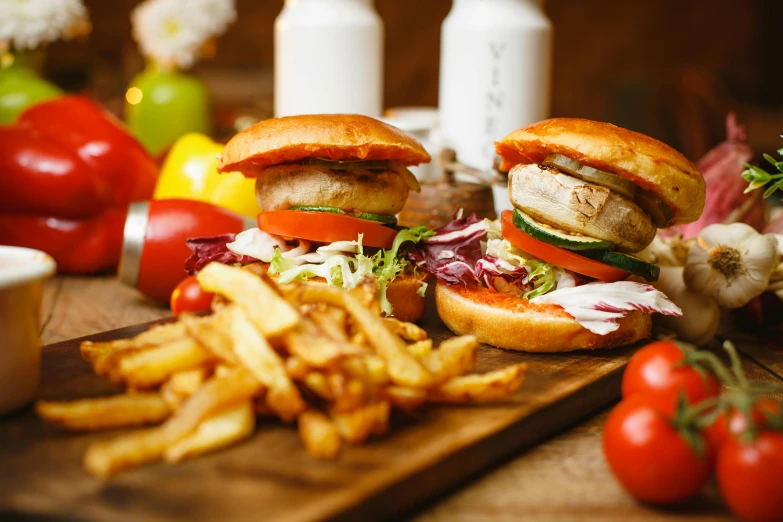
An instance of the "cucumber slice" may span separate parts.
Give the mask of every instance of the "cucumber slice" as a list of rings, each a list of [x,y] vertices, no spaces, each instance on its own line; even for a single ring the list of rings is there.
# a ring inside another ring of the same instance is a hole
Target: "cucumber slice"
[[[660,267],[646,262],[638,258],[622,253],[609,251],[603,252],[594,252],[579,252],[585,256],[639,276],[650,282],[657,281],[660,273]]]
[[[513,219],[515,226],[526,233],[533,238],[561,248],[572,250],[610,250],[615,247],[611,242],[571,233],[549,226],[538,221],[519,209],[515,209]]]
[[[347,215],[361,219],[380,223],[386,225],[395,225],[397,222],[396,216],[380,215],[369,213],[351,213],[335,207],[321,206],[295,206],[290,208],[290,210],[297,210],[313,212],[323,212]]]
[[[379,170],[389,170],[389,162],[386,160],[366,160],[344,161],[327,160],[313,157],[308,157],[301,161],[302,164],[324,167],[333,170],[351,170],[356,169]]]

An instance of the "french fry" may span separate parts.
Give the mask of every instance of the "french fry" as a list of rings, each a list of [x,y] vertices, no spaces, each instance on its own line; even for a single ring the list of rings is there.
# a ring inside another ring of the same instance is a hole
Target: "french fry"
[[[170,441],[163,426],[136,431],[109,440],[96,442],[89,446],[84,457],[84,465],[88,472],[98,477],[107,478],[123,470],[137,466],[160,459]]]
[[[175,373],[162,385],[160,390],[163,398],[171,407],[176,408],[196,391],[202,385],[206,378],[207,374],[206,369],[202,367]]]
[[[303,284],[299,295],[302,302],[324,302],[343,307],[356,321],[367,337],[368,341],[382,358],[386,361],[391,379],[398,384],[416,387],[428,387],[432,382],[432,376],[408,351],[400,338],[388,331],[381,318],[373,314],[351,295],[339,289],[310,284]]]
[[[433,345],[431,339],[424,339],[426,340],[417,341],[406,346],[408,352],[416,358],[420,360],[424,358],[432,352]]]
[[[368,372],[368,377],[377,387],[386,385],[389,381],[389,376],[387,371],[386,364],[382,358],[374,354],[369,354],[361,356],[364,362]]]
[[[340,377],[340,379],[329,379],[333,396],[331,408],[335,412],[342,412],[354,410],[360,407],[367,402],[368,393],[367,386],[361,381],[357,379],[349,379],[345,380],[341,374],[333,374],[329,377]],[[337,393],[338,388],[341,392]]]
[[[286,371],[291,378],[298,381],[303,381],[308,373],[312,371],[312,368],[300,358],[295,356],[290,356],[285,361],[285,365]]]
[[[203,420],[215,412],[258,395],[263,391],[264,385],[247,369],[243,367],[235,367],[229,372],[222,376],[216,376],[206,381],[172,416],[164,425],[174,440],[190,433]]]
[[[477,354],[478,342],[475,337],[470,336],[453,337],[443,341],[437,349],[430,352],[422,358],[422,363],[435,377],[440,382],[462,375],[474,369]]]
[[[160,389],[160,393],[161,397],[169,407],[171,410],[175,410],[180,407],[183,402],[187,399],[187,396],[179,393],[167,385],[169,381],[168,381],[162,385]]]
[[[261,382],[267,387],[267,402],[274,411],[287,423],[293,420],[307,407],[301,395],[286,371],[284,363],[265,338],[261,336],[245,315],[245,311],[235,307],[232,311],[232,321],[231,330],[234,343],[233,348],[238,358],[247,369]]]
[[[264,336],[271,337],[283,334],[296,326],[300,317],[299,313],[287,302],[267,283],[259,277],[250,272],[218,263],[211,263],[200,271],[197,277],[202,288],[206,291],[220,294],[239,305],[246,313],[251,322]]]
[[[119,363],[116,376],[130,385],[142,388],[152,387],[161,383],[174,373],[195,368],[213,361],[215,356],[191,338],[184,338],[123,358]]]
[[[429,400],[436,402],[460,403],[471,402],[482,402],[503,400],[514,394],[520,387],[524,380],[527,367],[527,363],[519,363],[502,369],[482,374],[474,374],[457,377],[451,379],[432,391]]]
[[[304,375],[303,382],[306,387],[315,394],[325,400],[333,400],[334,396],[332,389],[325,375],[320,372],[314,371]]]
[[[331,307],[328,307],[332,310],[338,310],[343,313],[343,317],[342,321],[336,318],[334,313],[330,311],[320,310],[313,310],[308,314],[308,318],[329,338],[333,341],[344,343],[349,341],[345,328],[345,318],[342,310]]]
[[[83,358],[89,362],[95,364],[98,359],[116,353],[131,349],[138,349],[147,346],[153,346],[177,340],[183,338],[186,333],[183,325],[177,322],[173,322],[155,326],[133,338],[117,340],[105,342],[94,342],[86,341],[81,343],[80,348],[80,352]]]
[[[214,313],[210,316],[202,317],[195,316],[191,314],[182,314],[179,319],[184,325],[188,334],[217,358],[227,363],[235,364],[238,362],[236,356],[231,348],[232,342],[229,332],[230,324],[230,313],[225,307],[219,311]]]
[[[302,327],[285,335],[284,342],[291,354],[301,359],[309,365],[316,368],[323,368],[333,363],[342,356],[343,352],[339,345],[325,335],[319,332],[315,326],[310,323],[314,331],[302,324]]]
[[[220,412],[206,419],[200,423],[194,432],[167,448],[164,454],[164,458],[167,462],[174,463],[225,447],[250,436],[255,428],[255,414],[252,401],[247,400]]]
[[[107,477],[125,469],[136,466],[162,458],[167,448],[182,439],[190,433],[205,419],[216,412],[253,397],[263,391],[263,386],[246,368],[238,367],[224,376],[211,378],[192,396],[163,424],[154,428],[133,432],[110,440],[93,443],[88,449],[84,461],[86,469],[91,473],[100,477]]]
[[[308,454],[314,458],[324,460],[330,460],[334,459],[339,455],[341,448],[341,442],[340,435],[332,421],[324,414],[314,409],[309,409],[298,416],[298,429],[300,438]]]
[[[377,284],[375,280],[369,277],[365,277],[359,284],[347,293],[376,316],[380,316],[380,309],[378,300],[376,299],[377,289]]]
[[[366,405],[351,411],[331,412],[331,418],[334,425],[343,440],[351,444],[361,444],[371,435],[376,424],[377,413],[374,405]]]
[[[387,432],[389,428],[389,420],[391,412],[391,405],[389,401],[379,401],[373,404],[374,422],[371,432],[372,435],[381,435]]]
[[[407,411],[413,410],[423,405],[427,400],[428,394],[427,390],[416,388],[412,388],[401,386],[392,385],[385,388],[384,392],[393,406],[399,409]]]
[[[37,401],[36,406],[36,411],[43,419],[65,429],[77,431],[89,431],[127,427],[133,427],[149,424],[155,424],[163,421],[171,414],[171,410],[159,393],[143,393],[145,394],[121,395],[64,402]]]
[[[188,397],[194,394],[205,381],[207,377],[207,371],[205,367],[197,368],[183,371],[173,374],[167,383],[175,392],[188,396]]]
[[[427,339],[427,333],[421,328],[414,323],[404,322],[392,317],[386,317],[382,319],[387,328],[393,333],[400,336],[407,341],[422,341]]]
[[[266,402],[266,398],[264,394],[263,396],[256,397],[253,402],[255,415],[258,417],[267,417],[274,418],[275,416],[274,412],[270,409]]]

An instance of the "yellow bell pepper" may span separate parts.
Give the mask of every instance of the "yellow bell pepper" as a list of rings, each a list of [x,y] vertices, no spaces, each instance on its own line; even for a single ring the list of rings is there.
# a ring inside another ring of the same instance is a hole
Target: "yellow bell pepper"
[[[245,177],[239,172],[217,174],[217,156],[223,152],[223,145],[215,142],[205,135],[197,133],[191,133],[183,136],[174,143],[164,163],[152,199],[163,199],[180,198],[207,202],[236,212],[243,215],[255,218],[260,211],[260,207],[255,196],[255,179]]]

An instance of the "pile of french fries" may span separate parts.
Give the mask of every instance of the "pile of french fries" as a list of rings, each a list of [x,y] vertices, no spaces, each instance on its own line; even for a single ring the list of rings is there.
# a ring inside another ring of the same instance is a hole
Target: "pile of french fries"
[[[300,282],[280,286],[259,271],[212,263],[197,275],[203,289],[217,294],[211,316],[182,315],[178,321],[156,326],[134,338],[101,343],[83,342],[80,352],[98,374],[126,387],[124,394],[65,402],[38,401],[37,410],[42,418],[69,430],[97,430],[156,425],[91,444],[83,461],[88,472],[105,478],[122,470],[160,459],[176,462],[227,446],[252,435],[258,417],[275,417],[287,423],[296,422],[300,438],[309,454],[318,459],[336,459],[344,443],[357,444],[388,431],[391,408],[409,412],[427,402],[453,403],[501,400],[513,394],[522,384],[527,366],[519,364],[485,374],[465,374],[474,368],[478,343],[473,336],[451,337],[435,349],[424,331],[414,324],[382,317],[375,295],[375,283],[370,280],[349,292],[322,284]]]

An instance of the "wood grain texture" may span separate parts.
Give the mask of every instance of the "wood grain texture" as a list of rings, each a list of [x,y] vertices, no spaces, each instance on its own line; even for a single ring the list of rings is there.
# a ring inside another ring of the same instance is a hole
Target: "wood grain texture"
[[[47,344],[159,319],[171,315],[169,308],[145,297],[135,289],[121,284],[116,277],[107,275],[90,277],[68,276],[58,276],[47,281],[44,286],[42,313],[42,343]]]
[[[106,483],[88,476],[81,468],[81,459],[88,443],[106,435],[76,435],[64,433],[39,421],[29,409],[0,421],[0,512],[45,515],[80,520],[214,520],[219,513],[222,520],[254,520],[260,514],[250,506],[263,507],[263,519],[268,521],[363,520],[387,518],[407,511],[524,448],[529,447],[586,417],[618,397],[620,372],[629,357],[630,350],[607,353],[558,355],[522,354],[483,346],[479,353],[478,371],[484,371],[521,361],[530,362],[529,377],[522,390],[511,399],[499,404],[427,408],[416,422],[403,418],[397,419],[392,433],[363,446],[347,448],[338,462],[316,462],[306,455],[293,428],[276,423],[262,424],[252,440],[216,454],[175,466],[157,464],[130,471]],[[38,396],[49,400],[111,394],[115,389],[103,379],[95,376],[78,354],[78,340],[50,345],[43,350],[43,383]],[[431,308],[424,325],[437,341],[450,335]],[[92,336],[99,339],[126,337],[140,332],[140,326]],[[69,301],[69,305],[88,302],[88,292]]]

